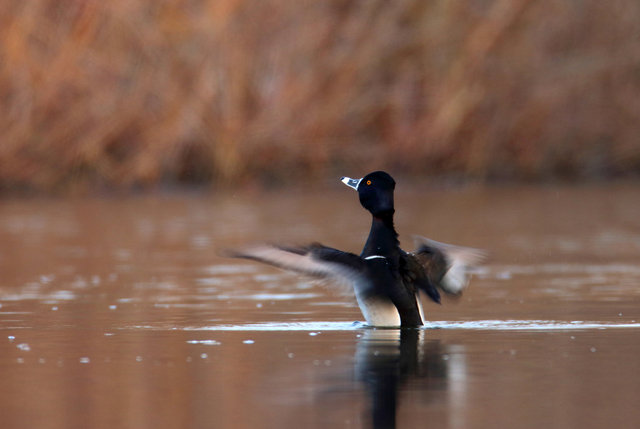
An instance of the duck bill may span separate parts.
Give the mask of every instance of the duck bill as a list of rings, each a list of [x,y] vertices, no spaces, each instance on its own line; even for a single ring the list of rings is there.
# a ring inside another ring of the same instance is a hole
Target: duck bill
[[[339,180],[341,180],[341,182],[357,191],[362,178],[358,179],[354,179],[347,177],[343,177]]]

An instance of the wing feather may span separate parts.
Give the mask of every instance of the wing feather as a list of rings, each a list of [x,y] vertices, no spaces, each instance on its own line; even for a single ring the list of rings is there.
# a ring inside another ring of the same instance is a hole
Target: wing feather
[[[486,252],[480,249],[453,245],[436,241],[423,237],[415,236],[416,250],[414,254],[418,259],[425,269],[431,281],[437,286],[447,293],[458,295],[465,289],[468,283],[472,269],[482,262],[486,257]]]
[[[308,246],[300,247],[289,247],[269,245],[258,245],[247,247],[229,252],[229,256],[253,260],[269,264],[280,268],[318,278],[326,279],[327,278],[349,283],[349,284],[362,283],[363,277],[362,272],[365,267],[365,262],[357,255],[314,243]]]

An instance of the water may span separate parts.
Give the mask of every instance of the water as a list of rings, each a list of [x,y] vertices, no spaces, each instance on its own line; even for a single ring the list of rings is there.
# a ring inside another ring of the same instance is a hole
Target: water
[[[640,205],[637,185],[583,187],[457,189],[453,190],[401,189],[397,197],[397,224],[404,247],[411,248],[410,232],[491,251],[489,261],[477,271],[470,289],[460,298],[426,305],[429,320],[424,330],[369,329],[364,325],[354,299],[346,291],[260,265],[221,257],[223,249],[253,242],[303,243],[314,241],[358,252],[368,232],[369,220],[352,192],[341,187],[303,192],[242,193],[221,196],[169,195],[133,198],[4,200],[0,206],[0,414],[3,428],[152,428],[324,428],[328,427],[549,428],[634,428],[640,425],[640,270]]]

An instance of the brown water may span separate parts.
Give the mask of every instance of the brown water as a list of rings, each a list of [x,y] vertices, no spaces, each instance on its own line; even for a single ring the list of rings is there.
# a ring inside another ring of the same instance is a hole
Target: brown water
[[[309,196],[301,192],[210,196],[189,195],[71,200],[4,200],[0,205],[0,428],[319,428],[402,427],[467,428],[640,428],[640,186],[630,184],[598,187],[498,188],[445,190],[413,189],[398,193],[396,224],[405,247],[411,248],[410,232],[444,241],[485,248],[492,254],[461,299],[426,306],[430,324],[422,331],[366,329],[353,297],[273,268],[219,256],[222,249],[246,243],[266,241],[301,243],[316,240],[358,253],[368,233],[369,220],[352,192],[340,187],[315,190]]]

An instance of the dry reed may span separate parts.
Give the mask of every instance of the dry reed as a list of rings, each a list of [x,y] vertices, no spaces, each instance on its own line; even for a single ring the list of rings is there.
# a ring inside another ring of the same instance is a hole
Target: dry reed
[[[280,179],[291,176],[321,177],[338,169],[360,172],[381,167],[421,176],[459,176],[479,180],[504,179],[595,178],[637,174],[640,170],[640,3],[636,1],[494,0],[471,2],[407,0],[383,1],[189,0],[172,1],[114,0],[8,0],[0,6],[0,190],[21,189],[59,190],[146,186],[161,183],[204,183]]]

